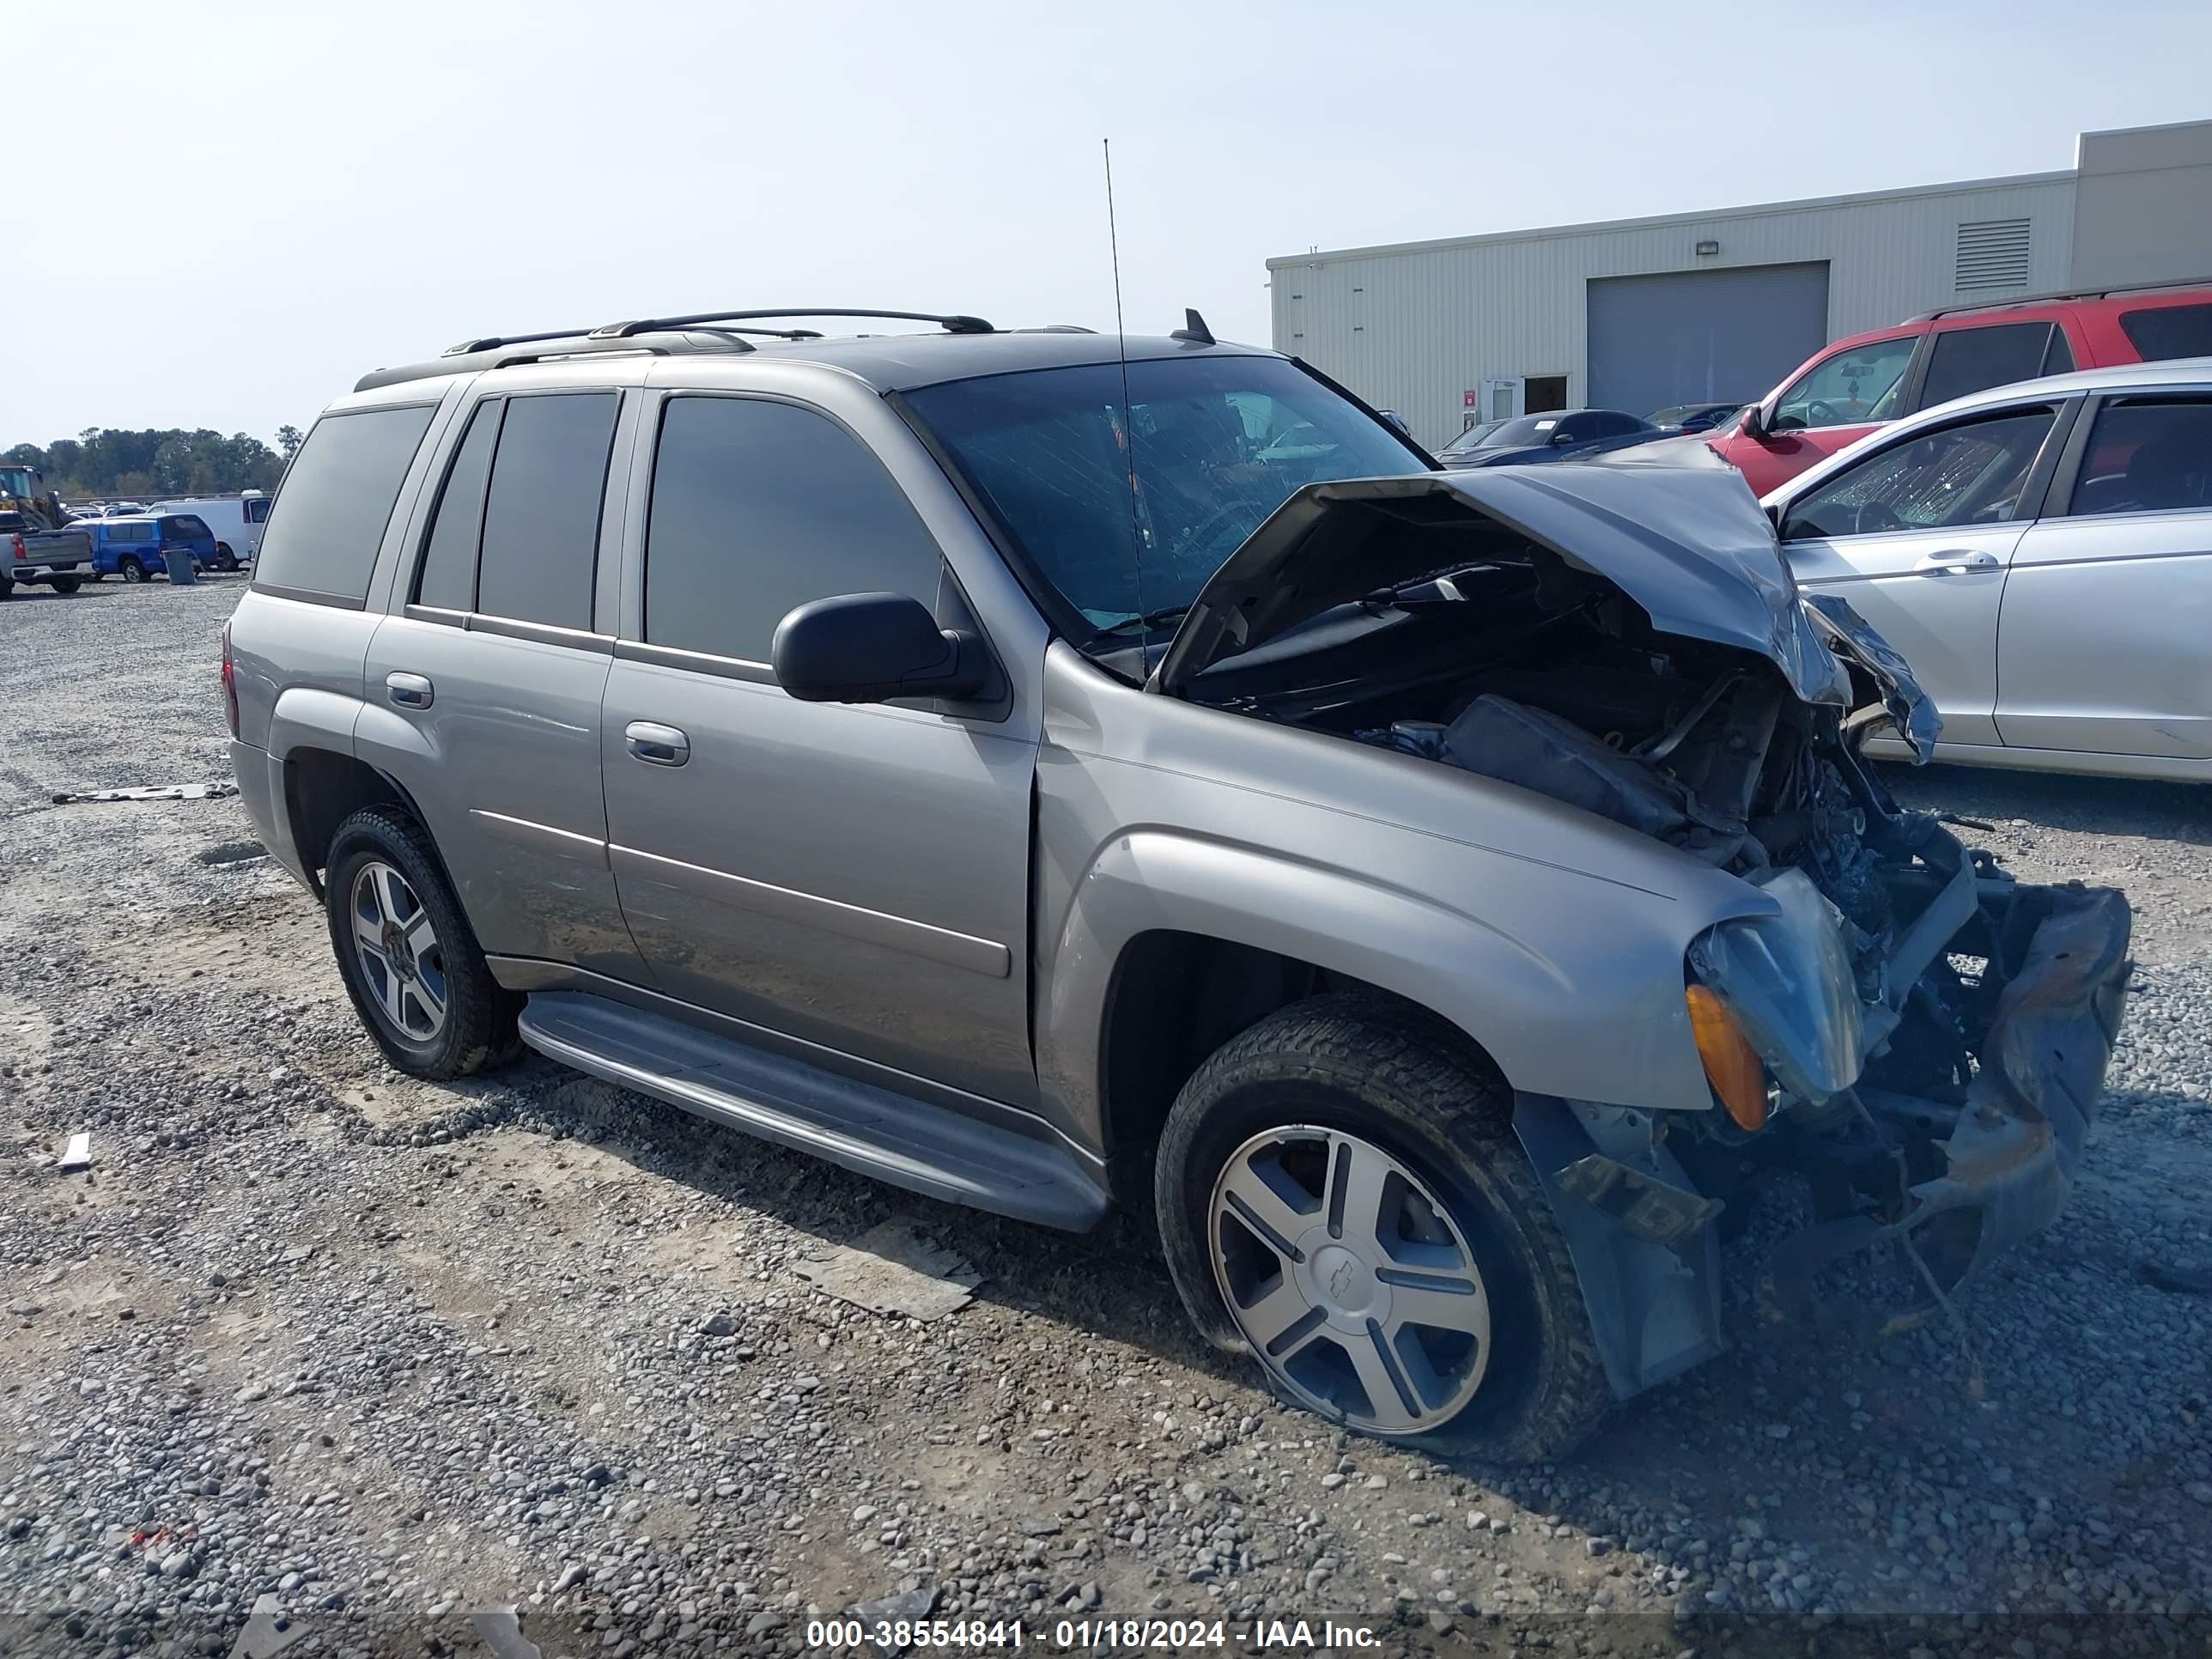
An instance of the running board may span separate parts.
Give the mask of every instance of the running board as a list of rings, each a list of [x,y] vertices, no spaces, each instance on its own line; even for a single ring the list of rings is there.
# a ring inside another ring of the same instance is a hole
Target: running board
[[[533,1049],[579,1071],[653,1097],[738,1130],[804,1152],[861,1174],[947,1201],[1068,1231],[1087,1231],[1103,1217],[1109,1200],[1072,1149],[705,1031],[678,1020],[583,993],[532,993],[520,1018],[520,1036]]]

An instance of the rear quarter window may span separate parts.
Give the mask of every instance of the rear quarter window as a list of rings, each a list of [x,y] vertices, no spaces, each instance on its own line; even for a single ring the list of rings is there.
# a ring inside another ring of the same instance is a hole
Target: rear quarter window
[[[195,515],[178,515],[167,521],[164,528],[166,535],[182,539],[210,538],[213,533],[204,520]]]
[[[2118,321],[2121,328],[2142,360],[2147,362],[2212,355],[2212,302],[2156,307],[2121,313]]]
[[[257,567],[256,584],[359,602],[365,599],[378,549],[410,464],[434,412],[434,405],[423,404],[362,410],[324,416],[313,428],[295,459],[272,507]]]

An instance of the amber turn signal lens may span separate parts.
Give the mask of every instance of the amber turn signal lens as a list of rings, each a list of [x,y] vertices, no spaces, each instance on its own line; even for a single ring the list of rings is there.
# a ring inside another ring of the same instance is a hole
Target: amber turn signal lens
[[[1763,1065],[1723,999],[1701,984],[1686,988],[1686,999],[1697,1047],[1708,1079],[1732,1120],[1747,1133],[1762,1128],[1767,1115],[1768,1097]]]

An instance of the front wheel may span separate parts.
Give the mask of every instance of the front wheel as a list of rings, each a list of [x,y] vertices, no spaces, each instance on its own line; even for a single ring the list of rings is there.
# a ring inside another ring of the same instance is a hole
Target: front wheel
[[[138,584],[148,580],[148,572],[143,563],[136,556],[125,556],[118,561],[118,572],[125,584]]]
[[[1510,1125],[1510,1093],[1456,1031],[1423,1011],[1363,993],[1321,997],[1280,1011],[1226,1043],[1188,1081],[1169,1115],[1156,1164],[1156,1197],[1165,1255],[1178,1289],[1200,1330],[1218,1346],[1253,1356],[1281,1395],[1352,1430],[1442,1452],[1522,1464],[1564,1456],[1605,1419],[1613,1403],[1564,1236]]]
[[[380,805],[356,812],[341,824],[331,844],[325,874],[328,924],[341,975],[359,1016],[393,1066],[413,1075],[436,1079],[457,1078],[512,1058],[520,1048],[515,1020],[522,1000],[494,981],[471,929],[436,860],[428,833],[403,812]]]

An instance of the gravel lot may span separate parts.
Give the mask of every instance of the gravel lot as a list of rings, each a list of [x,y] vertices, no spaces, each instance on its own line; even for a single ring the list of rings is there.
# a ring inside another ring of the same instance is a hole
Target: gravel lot
[[[2212,1441],[2205,1427],[2212,1298],[2149,1283],[2148,1271],[2212,1268],[2212,790],[1938,769],[1896,780],[1909,799],[1993,824],[1984,836],[2023,876],[2118,883],[2138,905],[2139,986],[2085,1176],[2068,1218],[1961,1298],[1968,1339],[1942,1325],[1881,1346],[1765,1326],[1735,1303],[1732,1354],[1643,1401],[1569,1467],[1517,1474],[1449,1465],[1335,1436],[1196,1346],[1152,1250],[1127,1227],[1080,1240],[932,1205],[538,1063],[467,1086],[420,1085],[386,1070],[343,1000],[318,908],[257,851],[236,801],[52,805],[52,792],[224,776],[216,629],[239,587],[221,579],[188,591],[103,585],[67,599],[25,590],[0,609],[0,1653],[228,1653],[258,1594],[275,1593],[305,1637],[290,1654],[482,1651],[465,1615],[512,1603],[546,1655],[795,1651],[810,1617],[891,1596],[946,1617],[1027,1617],[1034,1646],[1060,1616],[1185,1615],[1355,1619],[1393,1650],[1718,1650],[1746,1637],[1745,1612],[1814,1614],[1792,1650],[1960,1649],[2027,1656],[2180,1638],[2203,1652],[2212,1585]],[[860,1312],[811,1290],[792,1265],[892,1215],[908,1216],[984,1275],[973,1304],[927,1326]],[[95,1171],[63,1176],[56,1157],[76,1129],[93,1132]]]

